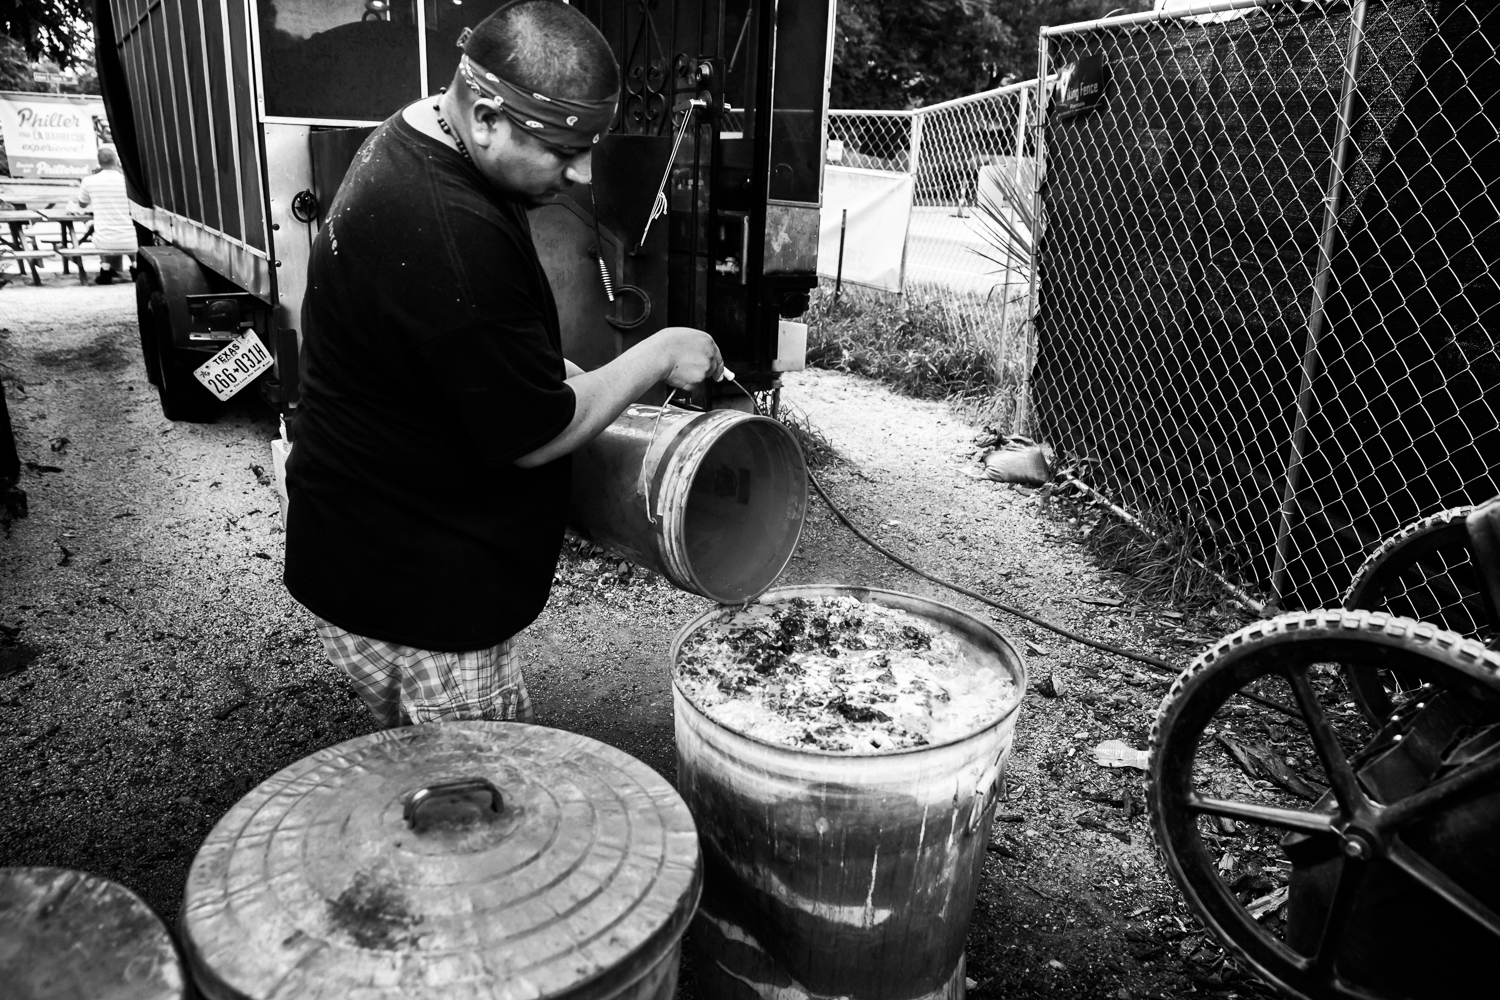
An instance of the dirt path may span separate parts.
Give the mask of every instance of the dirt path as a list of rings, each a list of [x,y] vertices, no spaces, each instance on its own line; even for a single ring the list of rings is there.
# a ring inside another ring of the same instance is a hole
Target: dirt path
[[[36,656],[24,670],[0,682],[0,768],[0,856],[9,864],[48,864],[80,868],[124,882],[173,919],[192,856],[217,817],[264,776],[320,747],[369,730],[362,708],[314,647],[306,616],[279,587],[281,540],[277,498],[251,466],[269,467],[270,418],[254,407],[239,407],[214,425],[171,424],[164,419],[140,363],[133,288],[59,285],[0,291],[0,359],[21,458],[35,466],[22,473],[31,516],[13,523],[0,543],[1,619]]]
[[[817,503],[787,581],[865,583],[921,594],[992,621],[1025,652],[1032,685],[1018,726],[1007,802],[1001,803],[968,944],[968,966],[977,999],[1032,996],[1127,997],[1244,992],[1248,984],[1233,971],[1210,970],[1218,956],[1196,952],[1202,942],[1156,856],[1140,809],[1145,789],[1141,772],[1100,769],[1092,760],[1092,748],[1105,739],[1120,739],[1143,749],[1167,679],[1119,657],[1101,654],[938,586],[897,566],[857,541]],[[819,474],[834,502],[876,539],[928,571],[1096,638],[1186,664],[1202,643],[1240,624],[1242,616],[1229,608],[1172,618],[1130,600],[1124,576],[1100,570],[1081,545],[1091,512],[1027,489],[980,478],[971,428],[942,404],[903,398],[870,381],[821,370],[790,376],[784,398],[807,417],[850,462]],[[1038,682],[1050,675],[1064,694],[1054,699],[1037,694]],[[1119,601],[1114,607],[1078,599]]]
[[[0,863],[77,867],[123,882],[173,921],[193,853],[216,819],[254,784],[315,749],[370,731],[371,724],[343,677],[325,663],[308,615],[279,587],[282,535],[268,470],[273,421],[248,402],[206,427],[165,422],[138,359],[132,290],[57,284],[38,289],[14,285],[0,292],[0,362],[23,461],[32,514],[0,536],[0,624],[18,630],[2,661],[20,667],[0,681]],[[1002,804],[967,952],[975,997],[1184,995],[1197,986],[1226,995],[1245,984],[1221,978],[1160,868],[1141,819],[1142,776],[1097,768],[1088,752],[1100,740],[1118,737],[1141,747],[1165,681],[1012,620],[995,619],[1026,651],[1033,679],[1054,675],[1064,696],[1028,695],[1018,731],[1010,801]],[[1086,632],[1185,662],[1197,643],[1238,623],[1230,615],[1169,619],[1125,599],[1120,580],[1093,567],[1079,543],[1084,511],[975,477],[969,429],[943,406],[896,397],[875,384],[833,373],[809,372],[789,378],[785,394],[850,460],[823,473],[824,485],[854,518],[920,565]],[[666,652],[674,633],[708,604],[576,541],[568,547],[549,608],[522,639],[539,720],[620,745],[671,778],[675,768]],[[858,542],[814,499],[802,542],[783,582],[858,583],[912,591],[990,618],[988,610],[914,576]],[[1077,597],[1122,599],[1118,608],[1082,603]]]

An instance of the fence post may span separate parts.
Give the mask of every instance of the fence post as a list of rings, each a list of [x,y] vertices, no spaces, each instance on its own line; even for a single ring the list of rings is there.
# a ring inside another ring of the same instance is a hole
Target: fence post
[[[920,149],[922,126],[925,116],[921,111],[908,112],[911,121],[909,139],[908,172],[912,180],[911,207],[907,214],[907,226],[904,234],[899,279],[899,293],[904,295],[908,253],[910,245],[912,218],[915,214],[917,185],[917,163],[920,156]]]
[[[1301,377],[1293,434],[1283,495],[1270,584],[1273,599],[1280,605],[1289,559],[1293,516],[1297,506],[1295,498],[1303,471],[1310,418],[1314,404],[1313,388],[1321,366],[1318,344],[1326,321],[1326,298],[1334,249],[1356,93],[1366,0],[1357,0],[1353,8],[1345,57],[1344,72],[1331,167],[1325,195],[1325,213],[1308,319],[1307,338],[1302,358]]]
[[[1047,98],[1049,47],[1047,27],[1043,26],[1039,33],[1038,68],[1033,149],[1036,163],[1033,173],[1033,230],[1031,236],[1030,268],[1024,338],[1023,367],[1017,387],[1016,406],[1012,422],[1012,434],[1027,435],[1030,431],[1030,379],[1033,367],[1037,336],[1036,322],[1039,267],[1039,250],[1042,234],[1042,183],[1045,159],[1045,121],[1048,104]]]
[[[1030,91],[1023,89],[1017,93],[1018,102],[1015,133],[1015,168],[1016,190],[1019,191],[1024,180],[1024,157],[1026,145],[1026,129],[1029,112]],[[1008,321],[1011,304],[1012,269],[1007,265],[1003,286],[1003,299],[1001,309],[998,334],[1000,342],[1004,343],[1007,336]],[[1022,433],[1020,429],[1015,429],[1015,433]]]
[[[834,304],[838,302],[841,293],[842,275],[842,269],[844,253],[847,222],[847,208],[842,209],[836,275],[836,283],[834,295]]]
[[[999,344],[1004,345],[1006,338],[1006,333],[1010,308],[1011,272],[1007,266],[1002,289],[1002,303],[996,339]],[[995,374],[1003,377],[1003,369]]]
[[[912,115],[909,142],[908,168],[913,178],[914,192],[913,200],[915,204],[916,179],[919,167],[925,116],[919,112]]]
[[[1018,183],[1023,180],[1023,166],[1025,150],[1025,138],[1030,91],[1022,89],[1019,93],[1019,104],[1015,134],[1016,177]]]

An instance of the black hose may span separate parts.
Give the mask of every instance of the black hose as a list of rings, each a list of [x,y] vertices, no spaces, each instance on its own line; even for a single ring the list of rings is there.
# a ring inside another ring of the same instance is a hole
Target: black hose
[[[963,586],[921,569],[876,541],[854,523],[829,496],[810,467],[808,477],[816,491],[837,518],[863,541],[888,558],[921,577],[1009,614],[1016,616],[1078,643],[1141,663],[1174,676],[1180,673],[1180,669],[1155,656],[1086,637],[1033,614],[983,595]],[[1291,718],[1300,719],[1300,712],[1291,706],[1249,691],[1238,691],[1238,695],[1263,705]]]
[[[890,559],[923,578],[984,603],[1004,612],[1024,619],[1081,644],[1143,663],[1175,675],[1180,671],[1162,659],[1149,654],[1120,647],[1084,636],[1015,607],[993,599],[919,568],[873,539],[861,529],[832,501],[814,473],[809,467],[808,476],[815,489],[837,518],[866,543]]]

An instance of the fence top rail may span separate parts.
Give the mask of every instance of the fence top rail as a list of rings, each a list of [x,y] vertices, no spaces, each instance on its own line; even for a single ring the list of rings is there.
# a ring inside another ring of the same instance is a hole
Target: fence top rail
[[[864,109],[832,109],[828,111],[828,115],[856,115],[864,117],[886,117],[901,118],[913,116],[917,112],[913,110],[886,110]]]
[[[1033,79],[1006,85],[1002,87],[952,99],[928,106],[904,110],[830,109],[828,113],[832,115],[856,115],[870,117],[909,117],[943,111],[962,106],[1035,88],[1037,80]]]
[[[1219,0],[1190,7],[1155,10],[1109,17],[1058,26],[1042,26],[1039,34],[1044,37],[1086,32],[1098,29],[1124,27],[1166,20],[1173,20],[1202,15],[1208,15],[1246,9],[1289,5],[1322,7],[1327,5],[1321,0]]]

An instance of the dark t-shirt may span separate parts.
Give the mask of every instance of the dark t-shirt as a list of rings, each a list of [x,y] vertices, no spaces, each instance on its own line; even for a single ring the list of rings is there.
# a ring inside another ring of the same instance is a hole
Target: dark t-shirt
[[[304,308],[303,395],[292,426],[285,582],[292,596],[320,617],[359,635],[432,650],[470,650],[497,644],[531,623],[545,605],[564,531],[572,468],[567,458],[530,470],[512,463],[556,437],[572,419],[576,400],[565,379],[556,306],[534,247],[523,206],[496,193],[457,152],[410,127],[398,112],[373,134],[357,155],[312,246]]]

